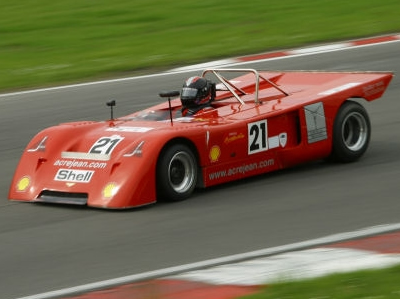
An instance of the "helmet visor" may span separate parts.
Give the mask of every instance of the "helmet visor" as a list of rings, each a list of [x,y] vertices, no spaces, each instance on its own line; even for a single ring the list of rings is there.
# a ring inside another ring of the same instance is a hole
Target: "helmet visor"
[[[185,87],[182,89],[181,96],[181,97],[188,98],[195,98],[197,94],[198,90],[199,89],[193,88]]]

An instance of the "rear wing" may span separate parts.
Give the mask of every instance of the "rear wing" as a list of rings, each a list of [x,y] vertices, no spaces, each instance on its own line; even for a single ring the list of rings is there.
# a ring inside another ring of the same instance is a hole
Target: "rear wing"
[[[369,101],[381,97],[393,76],[393,72],[365,71],[344,71],[340,72],[320,71],[258,71],[254,69],[205,69],[202,74],[202,78],[211,73],[219,82],[218,85],[222,85],[225,91],[232,94],[240,104],[245,104],[243,96],[250,94],[254,96],[254,100],[256,104],[261,104],[260,95],[260,89],[274,88],[285,97],[301,91],[314,91],[317,96],[329,96],[333,94],[347,93],[343,96],[364,98]],[[231,79],[227,79],[224,75],[230,75]],[[285,89],[279,87],[285,85]],[[243,81],[236,81],[238,79]]]

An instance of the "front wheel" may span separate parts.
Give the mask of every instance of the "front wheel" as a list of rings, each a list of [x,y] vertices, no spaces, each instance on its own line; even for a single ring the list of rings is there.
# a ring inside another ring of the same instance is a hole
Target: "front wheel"
[[[364,154],[368,147],[371,133],[371,127],[369,117],[364,107],[357,102],[347,101],[340,108],[336,116],[333,129],[333,141],[332,156],[334,160],[342,162],[352,162],[357,160]]]
[[[196,186],[198,169],[196,157],[190,149],[190,148],[183,144],[175,144],[162,151],[157,164],[157,190],[158,198],[165,199],[171,201],[179,201],[188,198],[191,194]]]

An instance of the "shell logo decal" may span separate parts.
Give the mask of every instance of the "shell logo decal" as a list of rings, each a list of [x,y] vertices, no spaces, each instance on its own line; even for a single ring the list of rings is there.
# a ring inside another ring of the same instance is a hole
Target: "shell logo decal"
[[[17,191],[19,192],[23,192],[27,190],[27,189],[30,185],[31,181],[29,177],[27,176],[22,177],[18,182],[17,185]]]
[[[210,149],[209,158],[210,156],[210,161],[213,162],[214,162],[218,161],[219,158],[221,153],[220,147],[216,145],[215,145]]]
[[[115,183],[111,182],[104,187],[102,193],[104,198],[110,198],[114,196],[117,192],[118,187],[117,186]]]

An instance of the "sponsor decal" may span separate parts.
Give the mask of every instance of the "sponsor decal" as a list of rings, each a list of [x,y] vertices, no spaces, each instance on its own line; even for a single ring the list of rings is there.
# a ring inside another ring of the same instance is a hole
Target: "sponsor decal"
[[[41,152],[45,151],[46,147],[46,143],[48,138],[48,136],[45,136],[40,142],[36,143],[33,147],[28,149],[27,151],[30,152],[42,151]]]
[[[140,143],[130,150],[130,151],[123,155],[125,157],[131,157],[135,156],[138,157],[142,157],[143,153],[143,146],[145,142],[146,141],[141,141]]]
[[[225,144],[229,144],[230,143],[244,138],[246,136],[242,133],[233,132],[231,133],[230,133],[224,138],[224,142]]]
[[[328,90],[324,91],[318,94],[321,95],[329,95],[334,94],[341,91],[348,89],[349,89],[356,86],[362,84],[359,82],[351,82]]]
[[[268,140],[268,144],[270,149],[279,147],[279,136],[275,136],[273,137],[269,137]]]
[[[59,169],[56,174],[54,178],[55,181],[60,181],[78,183],[89,183],[93,177],[94,171],[83,170],[65,169]]]
[[[149,131],[155,129],[151,127],[140,127],[122,126],[117,126],[115,127],[107,128],[106,131],[115,132],[122,132],[141,133],[145,133]]]
[[[102,191],[103,197],[107,198],[111,198],[112,197],[117,193],[118,189],[117,183],[111,182],[104,187]]]
[[[268,144],[270,149],[280,147],[285,147],[287,142],[287,133],[282,133],[276,136],[270,137],[268,139]]]
[[[308,143],[312,143],[327,139],[327,135],[326,120],[324,111],[324,107],[322,101],[317,103],[305,106],[304,109],[306,120],[307,131],[308,139]]]
[[[213,172],[208,174],[209,180],[213,180],[222,179],[226,177],[237,176],[243,176],[247,174],[245,173],[253,172],[257,170],[275,166],[275,160],[273,159],[268,159],[266,160],[262,160],[258,162],[253,163],[243,164],[239,166],[221,170],[219,171]]]
[[[16,187],[18,192],[23,192],[27,190],[31,183],[31,180],[29,176],[24,176],[17,182],[17,186]]]
[[[214,146],[210,149],[210,151],[209,155],[211,162],[215,162],[218,161],[219,158],[221,153],[220,148],[220,147],[216,145]]]
[[[105,162],[91,162],[78,160],[72,159],[74,160],[59,159],[54,162],[53,166],[58,166],[70,168],[88,168],[99,169],[103,169],[107,167],[107,163]]]
[[[279,144],[282,146],[280,147],[285,147],[287,142],[287,133],[282,133],[278,136],[279,140]]]
[[[380,81],[374,84],[371,84],[364,87],[363,86],[363,91],[365,95],[366,96],[370,96],[383,92],[385,89],[385,85],[383,81]]]

